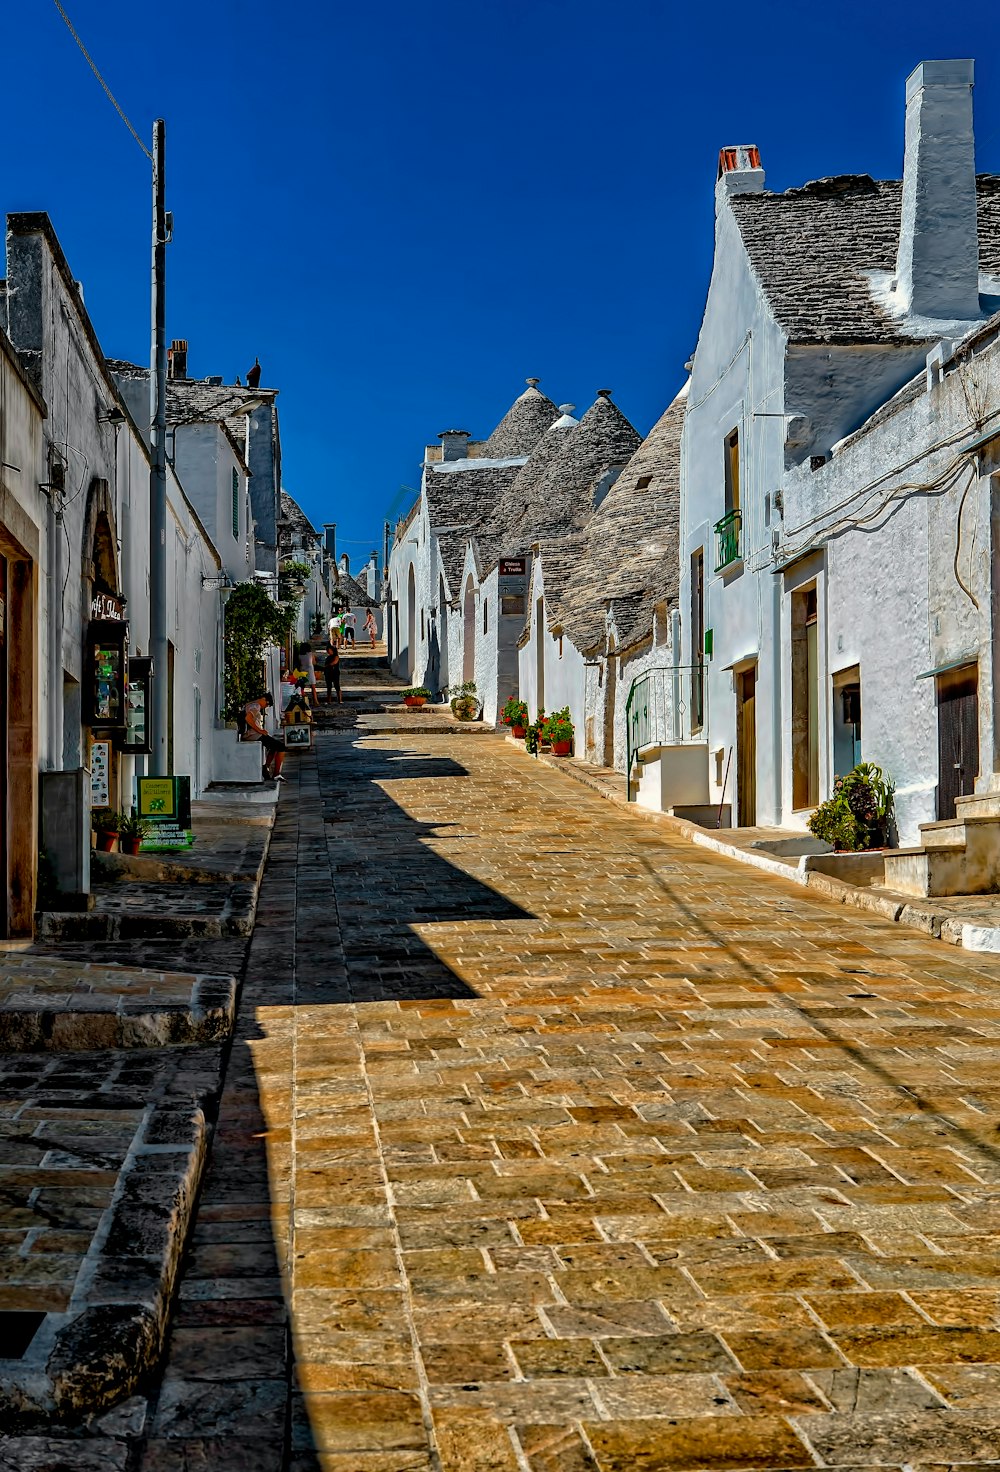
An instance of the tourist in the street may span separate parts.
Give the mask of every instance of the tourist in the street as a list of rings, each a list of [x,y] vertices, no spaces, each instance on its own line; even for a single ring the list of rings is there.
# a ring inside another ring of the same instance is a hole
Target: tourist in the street
[[[339,646],[342,635],[342,617],[339,613],[335,613],[330,618],[328,627],[329,633],[329,641],[335,648]]]
[[[345,642],[349,642],[352,649],[355,645],[356,617],[353,611],[349,611],[343,616],[342,625]]]
[[[284,781],[281,772],[285,749],[282,741],[268,732],[264,725],[264,711],[273,707],[273,698],[269,692],[247,702],[244,708],[246,730],[243,740],[260,742],[264,749],[269,755],[264,764],[264,772],[267,777],[276,781]]]
[[[336,690],[338,703],[342,703],[340,676],[340,663],[339,648],[331,641],[327,648],[324,669],[324,675],[326,686],[326,705],[332,704],[332,689]]]
[[[367,611],[365,621],[365,630],[370,640],[371,648],[375,649],[377,631],[376,624],[372,609],[370,607]]]
[[[311,692],[313,707],[318,704],[317,684],[313,651],[311,645],[307,642],[303,642],[298,645],[297,654],[297,670],[307,676],[306,682]]]

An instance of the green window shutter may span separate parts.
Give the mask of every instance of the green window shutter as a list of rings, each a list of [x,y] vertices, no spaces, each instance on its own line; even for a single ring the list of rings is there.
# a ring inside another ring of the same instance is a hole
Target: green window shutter
[[[232,514],[233,536],[238,541],[240,527],[239,504],[239,475],[235,466],[232,470]]]

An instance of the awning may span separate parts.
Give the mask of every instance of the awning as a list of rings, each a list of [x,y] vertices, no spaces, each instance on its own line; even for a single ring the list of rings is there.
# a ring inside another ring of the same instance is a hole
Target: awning
[[[977,664],[979,658],[978,654],[968,655],[949,661],[917,675],[915,679],[920,680],[934,678],[940,675],[965,667]]]

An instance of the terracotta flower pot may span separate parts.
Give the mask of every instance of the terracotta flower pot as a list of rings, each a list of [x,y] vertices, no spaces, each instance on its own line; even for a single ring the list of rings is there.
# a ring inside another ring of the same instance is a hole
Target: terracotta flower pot
[[[407,696],[403,698],[404,705],[411,708],[420,707],[425,704],[425,697],[419,697]]]
[[[109,853],[114,851],[118,835],[113,833],[105,832],[98,832],[96,848],[100,851]]]
[[[526,727],[521,725],[513,725],[511,728],[511,733],[515,739],[524,739],[526,736]]]
[[[556,740],[551,743],[552,754],[558,756],[570,756],[572,748],[572,740]]]
[[[120,839],[120,851],[131,856],[139,856],[140,852],[141,839],[137,838]]]

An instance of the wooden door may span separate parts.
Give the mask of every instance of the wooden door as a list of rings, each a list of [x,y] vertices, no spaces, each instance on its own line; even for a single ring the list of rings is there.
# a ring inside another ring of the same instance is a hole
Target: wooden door
[[[956,797],[970,795],[974,791],[979,765],[978,666],[972,666],[939,678],[937,682],[939,772],[937,794],[937,815],[939,820],[950,819],[956,815],[955,803]]]
[[[756,665],[749,670],[739,673],[737,677],[737,821],[739,827],[756,825],[756,748],[755,705]]]

